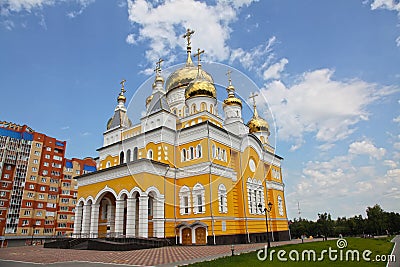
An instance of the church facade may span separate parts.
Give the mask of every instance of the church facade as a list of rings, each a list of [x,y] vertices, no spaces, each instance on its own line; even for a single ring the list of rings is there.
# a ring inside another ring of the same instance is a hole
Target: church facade
[[[98,150],[99,154],[98,171],[78,177],[78,200],[75,212],[74,235],[79,236],[96,237],[117,236],[151,238],[166,238],[177,244],[190,245],[259,242],[266,240],[266,221],[270,237],[274,240],[289,240],[289,233],[281,166],[282,158],[274,153],[274,149],[269,143],[269,124],[258,115],[255,103],[253,116],[246,124],[242,117],[242,102],[235,94],[235,89],[230,78],[226,89],[227,95],[223,102],[223,117],[218,113],[217,92],[212,75],[201,68],[200,56],[204,51],[197,50],[198,64],[193,64],[190,38],[193,31],[188,30],[184,37],[187,38],[187,57],[186,64],[169,75],[165,82],[161,73],[160,60],[157,66],[155,79],[146,101],[146,113],[135,125],[127,116],[124,80],[117,99],[118,103],[103,135],[105,143]]]

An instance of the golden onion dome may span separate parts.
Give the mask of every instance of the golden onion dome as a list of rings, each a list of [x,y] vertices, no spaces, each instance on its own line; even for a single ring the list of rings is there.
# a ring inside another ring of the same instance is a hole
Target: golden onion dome
[[[118,96],[117,101],[120,102],[121,101],[126,102],[126,97],[122,94],[120,93]]]
[[[251,120],[247,123],[247,125],[249,128],[249,132],[252,133],[256,132],[265,131],[269,132],[269,126],[266,120],[265,120],[260,117],[255,117],[253,116]]]
[[[225,105],[238,105],[242,107],[242,102],[239,98],[233,97],[229,97],[225,99],[224,102]]]
[[[191,65],[187,64],[182,68],[178,69],[171,74],[167,79],[166,84],[166,90],[168,94],[168,92],[180,87],[187,86],[194,80],[195,80],[198,75],[198,67],[195,67],[192,63]],[[210,74],[205,71],[201,69],[200,70],[200,75],[207,81],[213,84],[214,83],[213,79]]]
[[[216,89],[213,83],[205,79],[197,79],[192,82],[188,86],[185,91],[185,98],[187,99],[191,97],[198,96],[207,96],[211,97],[216,98]]]

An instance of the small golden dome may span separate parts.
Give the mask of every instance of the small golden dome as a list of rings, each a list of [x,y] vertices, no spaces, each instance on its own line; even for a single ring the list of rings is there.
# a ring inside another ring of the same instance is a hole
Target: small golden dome
[[[263,119],[257,116],[258,117],[254,117],[253,115],[253,117],[247,124],[247,125],[249,128],[249,132],[252,133],[256,132],[265,131],[269,132],[269,126],[266,120]]]
[[[225,99],[224,102],[225,105],[240,105],[242,108],[242,101],[239,99],[235,97],[229,97]]]
[[[168,78],[166,82],[166,89],[167,93],[170,91],[180,87],[187,86],[194,80],[195,80],[198,75],[198,68],[193,65],[189,65],[187,63],[184,67],[177,70],[172,73]],[[210,74],[209,74],[205,71],[201,69],[200,70],[200,75],[207,81],[213,84],[214,83],[213,79]]]
[[[150,103],[153,98],[153,95],[150,95],[150,96],[146,98],[146,106]]]
[[[185,98],[187,99],[191,97],[198,96],[207,96],[211,97],[216,98],[216,89],[213,83],[212,83],[207,80],[203,79],[197,79],[192,82],[188,86],[185,91]]]
[[[126,97],[122,94],[120,93],[117,99],[118,103],[119,102],[121,101],[126,102]]]

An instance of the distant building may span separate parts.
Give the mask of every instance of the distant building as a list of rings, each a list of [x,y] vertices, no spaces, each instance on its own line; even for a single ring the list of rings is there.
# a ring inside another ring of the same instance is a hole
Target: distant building
[[[76,204],[77,186],[74,177],[96,170],[96,163],[92,158],[78,159],[74,158],[70,160],[65,158],[66,142],[34,131],[26,125],[22,126],[6,122],[0,122],[0,235],[8,239],[29,237],[33,235],[37,238],[59,235],[67,235],[72,232],[74,220],[74,209]]]

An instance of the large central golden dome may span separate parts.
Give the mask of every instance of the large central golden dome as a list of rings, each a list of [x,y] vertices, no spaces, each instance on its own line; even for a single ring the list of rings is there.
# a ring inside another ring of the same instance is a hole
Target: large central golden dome
[[[216,89],[212,82],[209,82],[209,81],[205,79],[200,79],[198,78],[191,82],[185,91],[185,98],[187,99],[191,97],[198,96],[207,96],[211,97],[216,98]]]
[[[193,80],[195,80],[198,75],[198,68],[196,67],[192,64],[187,64],[182,68],[178,69],[171,74],[168,78],[166,82],[166,89],[167,93],[177,88],[184,87],[188,86]],[[205,71],[201,69],[200,70],[200,75],[207,81],[213,84],[214,83],[213,79],[210,74]]]

